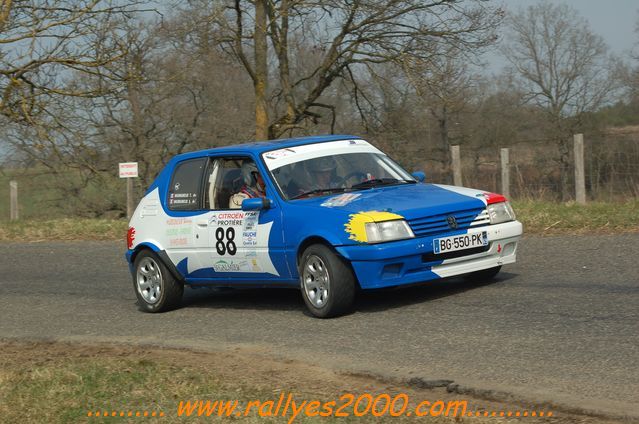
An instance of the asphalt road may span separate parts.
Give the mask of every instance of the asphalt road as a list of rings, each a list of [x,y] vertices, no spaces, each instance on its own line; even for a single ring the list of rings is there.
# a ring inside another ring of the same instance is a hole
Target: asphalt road
[[[278,357],[292,358],[319,365],[405,378],[446,379],[471,387],[503,391],[577,407],[639,416],[639,233],[613,236],[580,236],[524,239],[520,247],[518,264],[505,267],[495,281],[478,286],[454,279],[402,290],[368,293],[358,299],[354,314],[331,320],[318,320],[306,315],[299,291],[278,289],[223,292],[187,290],[183,308],[166,314],[145,314],[137,311],[131,281],[122,254],[124,246],[120,243],[88,242],[64,243],[0,244],[0,338],[20,338],[96,342],[142,343],[216,350],[243,348]]]

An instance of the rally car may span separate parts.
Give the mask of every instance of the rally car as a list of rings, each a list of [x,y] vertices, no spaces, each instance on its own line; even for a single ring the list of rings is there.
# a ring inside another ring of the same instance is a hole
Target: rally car
[[[515,262],[518,242],[523,232],[508,201],[501,195],[473,189],[425,183],[422,171],[410,174],[383,152],[359,137],[344,135],[332,135],[251,143],[181,154],[171,159],[149,188],[134,213],[128,229],[126,254],[139,307],[146,312],[162,312],[179,306],[185,285],[229,287],[299,287],[308,310],[316,317],[330,317],[344,314],[351,308],[356,291],[408,285],[453,276],[484,280],[494,277],[503,265]]]

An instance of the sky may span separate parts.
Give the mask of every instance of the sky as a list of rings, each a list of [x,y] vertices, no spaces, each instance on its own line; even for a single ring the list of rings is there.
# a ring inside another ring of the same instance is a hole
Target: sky
[[[639,33],[635,33],[635,27],[639,17],[639,0],[552,0],[553,3],[564,3],[577,10],[579,14],[589,22],[592,31],[602,36],[609,47],[611,53],[623,56],[639,41]],[[537,3],[542,0],[502,0],[501,4],[509,12],[514,12],[529,5]],[[496,54],[488,54],[485,58],[492,72],[497,72],[505,65],[505,61]]]

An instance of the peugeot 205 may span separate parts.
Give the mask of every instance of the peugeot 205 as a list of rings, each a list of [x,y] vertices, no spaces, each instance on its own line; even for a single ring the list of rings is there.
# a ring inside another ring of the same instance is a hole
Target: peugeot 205
[[[356,291],[402,286],[455,276],[481,281],[493,278],[503,265],[514,263],[522,228],[506,198],[501,195],[475,189],[426,183],[422,171],[411,174],[377,148],[358,137],[333,135],[262,142],[204,150],[175,156],[158,175],[136,208],[128,229],[126,257],[133,277],[133,285],[140,309],[149,312],[167,311],[180,305],[184,286],[251,287],[299,287],[308,310],[316,317],[331,317],[346,313],[352,306]]]

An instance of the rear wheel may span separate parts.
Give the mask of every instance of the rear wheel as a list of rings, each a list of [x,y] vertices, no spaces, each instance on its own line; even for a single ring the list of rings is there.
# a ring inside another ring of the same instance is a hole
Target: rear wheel
[[[469,282],[474,282],[478,283],[487,282],[493,279],[501,270],[501,265],[496,267],[490,268],[483,270],[478,271],[465,275],[464,279]]]
[[[307,307],[314,316],[324,318],[339,316],[349,311],[352,306],[357,285],[352,271],[347,262],[326,246],[321,244],[310,245],[303,253],[299,265],[299,271],[302,296]]]
[[[144,250],[137,255],[134,264],[134,270],[133,283],[140,310],[147,312],[162,312],[174,309],[179,306],[182,298],[184,288],[182,283],[173,276],[159,258],[152,251]]]

